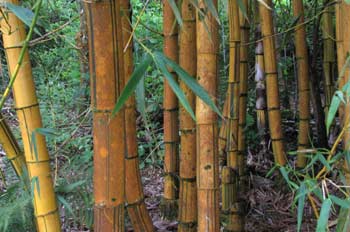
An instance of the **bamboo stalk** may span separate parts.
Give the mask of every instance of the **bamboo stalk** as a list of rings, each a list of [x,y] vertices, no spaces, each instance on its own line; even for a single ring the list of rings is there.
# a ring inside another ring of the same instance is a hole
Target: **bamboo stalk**
[[[180,112],[179,116],[181,137],[180,138],[180,186],[179,199],[178,232],[192,232],[197,231],[197,197],[196,174],[196,124],[183,106],[180,106]],[[181,9],[183,25],[179,32],[179,65],[192,76],[195,77],[197,72],[196,55],[196,14],[195,9],[189,0],[184,0],[181,5]],[[180,81],[180,87],[185,94],[192,108],[195,109],[195,101],[196,99],[194,93],[188,88],[186,84]]]
[[[111,118],[111,113],[124,84],[124,66],[123,61],[122,32],[120,12],[120,1],[100,1],[98,2],[85,2],[88,22],[89,49],[91,87],[91,106],[93,110],[93,131],[94,153],[94,179],[93,177],[95,203],[94,208],[94,230],[106,232],[124,231],[125,180],[125,160],[127,148],[126,139],[125,114],[124,108],[113,118]]]
[[[144,197],[139,166],[137,139],[136,116],[136,111],[135,96],[133,95],[125,102],[125,127],[126,145],[125,168],[125,182],[126,186],[125,191],[126,196],[127,210],[132,223],[133,227],[136,232],[149,232],[154,231],[152,220],[148,212],[144,201]],[[124,85],[128,82],[133,71],[133,43],[126,44],[132,32],[131,24],[132,16],[131,18],[132,10],[130,0],[120,0],[121,12],[122,34],[123,48],[127,47],[123,55],[124,65]]]
[[[161,205],[161,212],[164,217],[168,219],[173,219],[177,217],[178,203],[178,188],[179,158],[179,133],[178,110],[178,100],[167,81],[165,79],[164,84],[164,100],[163,104],[164,110],[164,146],[165,144],[164,169],[165,174],[164,181],[164,193]],[[163,50],[165,55],[173,61],[178,62],[178,29],[174,13],[168,0],[163,0],[163,22],[164,44]],[[175,78],[176,76],[175,71],[171,70],[170,71]]]
[[[298,88],[299,98],[298,103],[299,107],[299,125],[298,146],[298,150],[304,150],[309,148],[310,128],[309,129],[310,111],[310,97],[309,78],[308,73],[309,69],[306,39],[306,30],[304,22],[304,9],[302,0],[292,0],[293,8],[293,13],[295,18],[299,17],[298,24],[295,29],[295,42],[296,52],[298,83]],[[297,166],[301,168],[305,167],[306,163],[306,152],[299,152],[297,158]]]
[[[54,191],[52,178],[50,172],[50,160],[44,136],[36,132],[37,129],[43,127],[38,103],[35,91],[35,87],[33,78],[28,50],[21,52],[22,48],[22,43],[26,38],[25,26],[12,12],[8,12],[3,8],[3,12],[6,12],[6,19],[1,20],[1,26],[4,32],[2,38],[10,74],[18,71],[16,79],[13,84],[15,104],[20,126],[21,133],[23,141],[24,150],[30,181],[33,186],[33,195],[34,213],[36,218],[37,228],[38,232],[56,231],[60,231],[60,220],[58,212],[58,208]],[[22,53],[23,55],[22,65],[18,67],[17,63]],[[6,2],[18,5],[18,0],[10,0]],[[34,145],[37,149],[32,149]],[[31,140],[35,137],[35,141]]]
[[[229,71],[228,86],[227,101],[229,124],[227,131],[227,155],[228,153],[227,162],[227,167],[232,169],[232,172],[226,173],[234,176],[227,179],[235,179],[238,181],[229,181],[223,185],[223,195],[232,193],[233,192],[237,192],[239,181],[238,183],[239,171],[239,158],[238,139],[240,108],[240,56],[241,58],[240,52],[241,36],[240,31],[239,8],[236,0],[231,0],[228,2],[229,34],[229,42],[230,46],[229,55],[229,64],[230,62]],[[225,230],[230,231],[242,228],[242,224],[241,215],[237,213],[239,207],[237,194],[233,194],[229,196],[223,196],[223,206],[222,208],[224,214],[227,214],[227,223],[225,226]],[[224,202],[224,201],[228,200],[228,202]],[[223,170],[223,175],[225,174]]]
[[[334,53],[335,47],[334,38],[335,36],[333,26],[333,22],[332,17],[334,13],[334,5],[329,6],[329,5],[325,7],[324,12],[322,16],[322,21],[323,43],[323,60],[324,80],[323,80],[325,96],[325,112],[327,113],[329,108],[334,91],[334,86],[333,82],[335,67],[335,51]],[[325,4],[328,4],[328,1],[325,1]]]
[[[14,136],[6,122],[5,119],[1,113],[0,116],[0,143],[2,147],[6,154],[8,160],[9,160],[17,175],[17,176],[21,178],[26,171],[27,167],[26,168],[25,158],[22,151],[19,146]]]
[[[280,107],[278,82],[277,73],[277,66],[275,50],[275,46],[273,34],[274,34],[272,16],[272,11],[265,6],[259,2],[259,11],[261,20],[261,24],[263,39],[264,55],[264,59],[267,94],[267,107],[269,123],[269,127],[271,135],[272,145],[273,150],[276,164],[280,165],[284,165],[286,162],[286,156],[283,141],[283,136],[281,124],[281,118]],[[272,0],[266,0],[265,3],[271,8],[272,4]]]
[[[219,173],[218,150],[218,138],[217,115],[202,101],[196,96],[197,139],[197,186],[198,208],[198,226],[197,231],[216,232],[220,231],[219,210]],[[204,0],[199,0],[199,8],[207,13],[202,17],[197,11],[196,17],[197,41],[197,78],[198,82],[212,97],[215,103],[216,98],[218,62],[218,27],[216,19],[210,12],[206,5]],[[213,0],[214,7],[217,7],[217,0]]]
[[[239,11],[240,31],[241,42],[240,51],[240,70],[239,101],[239,116],[238,139],[238,164],[240,192],[241,196],[245,195],[248,185],[248,177],[246,171],[246,147],[245,134],[244,132],[246,124],[247,101],[248,79],[248,52],[249,32],[250,28],[249,23],[246,17],[249,17],[249,9],[248,0],[244,0],[243,3],[245,7],[247,15],[245,17],[241,10]]]

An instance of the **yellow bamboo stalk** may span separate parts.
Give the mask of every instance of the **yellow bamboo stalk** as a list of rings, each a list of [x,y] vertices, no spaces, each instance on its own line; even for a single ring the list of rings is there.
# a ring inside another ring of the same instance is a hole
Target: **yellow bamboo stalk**
[[[178,232],[192,232],[197,231],[197,198],[196,175],[196,124],[183,106],[180,106],[180,112],[179,116],[180,126],[180,148],[180,186],[179,199]],[[179,65],[192,76],[195,77],[197,72],[196,55],[196,14],[195,9],[189,0],[184,0],[181,5],[181,9],[183,24],[179,32]],[[195,101],[196,99],[194,93],[188,88],[186,84],[180,81],[180,87],[185,94],[192,108],[195,109]]]
[[[297,64],[298,86],[298,94],[299,98],[298,103],[299,107],[299,125],[298,146],[298,150],[304,150],[309,148],[310,128],[309,129],[310,111],[310,93],[308,71],[308,59],[306,39],[306,30],[304,22],[304,9],[302,0],[293,0],[292,2],[293,8],[293,13],[295,18],[299,17],[298,24],[295,28],[295,38],[296,56]],[[305,167],[306,163],[306,152],[299,152],[297,159],[297,166],[301,168]]]
[[[25,160],[23,153],[18,144],[15,138],[6,122],[4,117],[0,113],[0,143],[2,147],[6,154],[7,158],[11,163],[17,175],[21,178],[24,173],[23,169],[24,170],[27,170]]]
[[[283,165],[286,163],[286,156],[283,141],[283,136],[281,124],[281,117],[280,108],[279,93],[277,73],[277,66],[275,50],[275,44],[273,34],[274,34],[273,25],[272,14],[272,10],[263,5],[260,1],[259,3],[259,11],[260,15],[264,50],[264,60],[266,81],[267,95],[267,106],[269,123],[269,127],[271,135],[272,145],[273,150],[276,164]],[[264,1],[271,9],[272,5],[272,0],[266,0]]]
[[[329,108],[334,91],[334,86],[333,82],[335,67],[335,45],[334,38],[335,40],[335,35],[333,27],[333,23],[334,5],[329,6],[329,5],[325,7],[324,12],[322,16],[322,21],[323,43],[323,58],[324,80],[323,80],[325,96],[325,112],[327,113]],[[327,1],[324,2],[327,4]]]
[[[346,57],[343,50],[343,41],[344,43],[343,34],[343,20],[342,1],[340,1],[335,5],[336,25],[336,39],[337,55],[337,59],[338,79],[338,88],[340,89],[345,85],[344,76],[340,76],[342,72],[341,73],[343,66],[344,66]],[[344,106],[340,104],[339,111],[339,116],[341,124],[345,121],[343,119],[344,115]]]
[[[125,127],[126,145],[125,168],[125,182],[126,186],[125,189],[127,208],[128,213],[132,223],[133,227],[136,232],[149,232],[154,231],[152,220],[148,212],[145,204],[140,172],[138,155],[136,119],[136,111],[135,96],[133,95],[125,102]],[[121,12],[122,33],[123,47],[123,51],[125,51],[121,59],[124,59],[124,85],[128,82],[133,71],[133,43],[127,43],[132,31],[131,24],[131,20],[132,8],[129,0],[120,0]]]
[[[240,51],[240,70],[239,77],[240,81],[239,90],[239,116],[238,139],[238,165],[240,187],[240,191],[243,195],[246,190],[247,186],[246,159],[246,147],[245,134],[244,132],[246,124],[247,100],[248,78],[248,52],[249,32],[249,23],[247,19],[249,11],[248,0],[243,0],[243,4],[247,12],[247,16],[245,17],[241,10],[239,11],[240,31],[241,42]]]
[[[219,210],[219,173],[218,150],[218,139],[217,116],[200,98],[196,97],[197,138],[197,186],[198,208],[198,226],[197,231],[216,232],[220,231]],[[215,103],[216,98],[218,61],[218,27],[216,19],[210,12],[206,5],[204,0],[199,0],[199,8],[207,12],[203,17],[196,13],[197,49],[197,78],[198,82],[212,97]],[[214,7],[217,7],[217,0],[213,0]]]
[[[164,82],[164,100],[163,104],[164,110],[164,146],[165,144],[164,169],[165,174],[164,181],[164,193],[161,205],[161,211],[164,217],[168,219],[172,219],[177,217],[178,199],[178,183],[179,161],[179,133],[178,110],[178,99],[166,80]],[[178,62],[178,29],[174,13],[168,1],[169,0],[163,0],[163,23],[164,45],[163,50],[165,55],[173,61]],[[176,76],[175,71],[171,70],[170,71],[175,78]]]
[[[60,220],[58,212],[58,208],[54,191],[52,178],[50,172],[50,158],[48,153],[44,136],[36,132],[36,129],[43,127],[33,79],[29,55],[28,50],[24,57],[23,62],[13,86],[14,96],[17,115],[19,120],[21,133],[23,141],[24,150],[30,181],[33,186],[33,197],[34,211],[37,224],[37,228],[39,232],[47,232],[60,231]],[[6,19],[2,18],[1,23],[3,43],[10,73],[13,73],[16,67],[22,47],[20,46],[26,37],[25,26],[12,12],[8,12],[3,8],[3,12],[5,12]],[[6,2],[18,5],[18,0],[8,0]],[[35,137],[35,141],[31,140]]]
[[[125,160],[127,148],[125,121],[125,112],[123,107],[114,118],[111,118],[111,113],[124,84],[124,71],[122,38],[122,30],[120,12],[120,1],[100,1],[96,2],[85,2],[88,22],[89,48],[91,87],[91,106],[93,110],[93,131],[94,153],[94,179],[93,177],[95,205],[94,206],[94,231],[110,232],[124,232],[125,179]]]

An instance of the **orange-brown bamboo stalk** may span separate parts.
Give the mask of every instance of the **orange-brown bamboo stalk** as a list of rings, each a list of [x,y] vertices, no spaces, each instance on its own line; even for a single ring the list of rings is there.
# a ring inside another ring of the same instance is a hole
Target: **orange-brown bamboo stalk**
[[[179,116],[181,137],[180,138],[180,181],[179,204],[179,213],[178,218],[179,222],[178,229],[179,232],[192,232],[197,231],[197,197],[196,174],[196,124],[184,107],[180,106],[180,112]],[[196,13],[195,9],[189,0],[184,0],[181,5],[181,9],[183,24],[179,32],[179,65],[192,76],[195,77],[197,72],[196,53]],[[195,109],[195,94],[182,82],[180,82],[180,87],[185,94],[192,108]]]
[[[298,146],[298,150],[302,151],[309,148],[310,128],[309,130],[310,110],[310,91],[309,87],[308,66],[308,59],[306,39],[306,30],[304,22],[304,9],[302,0],[292,0],[293,8],[293,13],[295,18],[298,18],[298,24],[295,29],[295,38],[296,56],[297,64],[298,86],[298,92],[299,98],[298,102],[299,106],[299,125]],[[299,152],[297,159],[297,166],[301,168],[305,167],[306,163],[306,152]]]
[[[323,80],[325,96],[325,112],[328,112],[328,108],[329,108],[334,91],[334,83],[333,83],[335,67],[335,44],[334,39],[335,41],[335,35],[333,26],[333,22],[334,6],[332,5],[330,6],[326,6],[324,12],[322,16],[322,21],[323,43],[323,58],[324,80]],[[326,0],[324,4],[328,4]]]
[[[5,119],[1,113],[0,116],[0,143],[7,157],[15,171],[18,176],[19,177],[23,177],[22,176],[27,168],[26,167],[25,159],[23,153],[18,144],[12,132],[6,122]]]
[[[125,113],[123,108],[115,117],[111,118],[111,113],[124,84],[123,59],[119,59],[123,57],[122,36],[122,32],[120,12],[120,1],[90,1],[85,3],[88,21],[89,49],[91,88],[91,101],[93,113],[93,131],[94,153],[94,179],[93,177],[95,205],[94,206],[94,230],[97,231],[109,232],[124,231],[125,180],[125,166],[124,159],[127,148],[126,143]]]
[[[273,150],[276,164],[283,165],[286,163],[286,155],[283,142],[283,136],[281,122],[280,104],[279,97],[279,93],[277,73],[277,66],[275,50],[275,44],[273,35],[274,33],[272,15],[272,10],[268,8],[259,2],[259,11],[260,15],[264,50],[264,60],[266,81],[267,95],[267,105],[269,124]],[[272,9],[272,0],[265,0],[264,2]]]
[[[136,113],[135,96],[133,95],[125,102],[125,129],[126,143],[125,166],[125,182],[126,186],[125,189],[127,208],[128,213],[132,223],[133,227],[136,232],[150,232],[155,230],[145,204],[140,172],[139,165],[136,122]],[[131,23],[132,17],[131,19],[132,10],[131,5],[129,0],[120,0],[121,12],[122,35],[124,55],[123,56],[124,64],[124,84],[127,83],[133,71],[133,43],[128,43],[129,38],[132,30]],[[125,46],[127,47],[125,51]]]
[[[228,82],[227,101],[229,124],[227,131],[227,167],[232,169],[233,172],[229,172],[226,174],[233,174],[234,176],[226,179],[231,180],[226,183],[223,181],[222,189],[223,199],[222,209],[224,214],[228,214],[225,229],[229,231],[242,231],[242,226],[241,215],[238,214],[239,210],[239,207],[237,195],[239,168],[238,161],[239,163],[238,138],[239,119],[240,79],[240,49],[241,37],[240,32],[239,9],[238,2],[235,0],[229,0],[228,4],[229,34],[229,41],[230,47],[229,56],[229,75]],[[223,176],[225,176],[224,170],[223,168]],[[228,200],[228,202],[224,201]]]
[[[52,178],[50,172],[50,160],[44,136],[36,132],[36,129],[43,127],[38,102],[36,95],[30,60],[28,51],[26,51],[23,61],[13,86],[15,105],[20,126],[26,160],[30,182],[33,186],[33,195],[34,213],[36,218],[37,228],[38,232],[56,231],[60,231],[60,221],[56,199],[54,191]],[[26,37],[25,24],[12,13],[3,8],[2,10],[5,14],[6,20],[2,18],[1,23],[3,43],[4,47],[10,74],[13,73],[16,68],[22,47],[21,46]],[[18,0],[8,0],[6,2],[18,5]],[[35,137],[35,141],[31,140]]]
[[[197,231],[216,232],[220,231],[219,210],[219,173],[218,150],[218,139],[217,116],[206,104],[197,97],[196,102],[197,134],[197,186],[198,208],[198,226]],[[218,64],[218,25],[215,18],[210,12],[204,0],[199,0],[199,8],[207,13],[202,17],[198,12],[196,13],[197,49],[197,76],[198,82],[212,97],[215,103],[216,101],[217,78]],[[213,0],[214,7],[217,7],[217,0]]]
[[[168,219],[172,219],[177,217],[178,199],[178,184],[179,162],[179,133],[178,110],[178,101],[168,82],[165,79],[164,84],[164,100],[163,104],[164,110],[164,143],[165,147],[164,166],[165,177],[164,178],[164,193],[161,205],[161,211],[164,217]],[[163,0],[163,24],[164,44],[163,51],[166,56],[177,63],[178,61],[178,28],[174,13],[168,1],[167,0]],[[170,71],[175,77],[175,72],[171,70]]]

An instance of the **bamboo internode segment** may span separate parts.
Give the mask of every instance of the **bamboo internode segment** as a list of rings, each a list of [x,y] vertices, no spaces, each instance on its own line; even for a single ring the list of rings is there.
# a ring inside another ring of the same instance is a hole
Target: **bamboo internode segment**
[[[219,173],[218,150],[218,139],[217,116],[215,112],[207,105],[196,96],[197,139],[197,181],[198,213],[198,227],[197,231],[216,232],[220,231],[219,212]],[[196,15],[197,43],[197,78],[198,82],[209,94],[216,103],[217,80],[218,60],[218,24],[215,18],[211,13],[204,0],[199,0],[199,8],[206,12],[203,18],[198,11]],[[217,7],[217,0],[213,0],[214,7]]]
[[[286,155],[283,142],[283,136],[281,122],[280,103],[277,73],[277,61],[276,63],[275,44],[273,35],[274,33],[273,26],[272,11],[261,3],[259,1],[259,10],[261,22],[261,26],[263,38],[264,54],[265,75],[266,79],[268,116],[269,120],[269,125],[271,136],[273,150],[275,158],[275,162],[280,165],[284,165],[286,162]],[[265,2],[268,6],[272,7],[272,0],[266,0]]]
[[[335,36],[333,25],[334,5],[329,5],[325,7],[325,10],[322,16],[322,21],[323,43],[323,60],[324,78],[323,82],[325,95],[325,110],[327,113],[329,108],[334,91],[334,84],[335,64],[335,44],[334,40]],[[324,4],[329,4],[326,0]]]
[[[22,177],[22,175],[27,168],[26,167],[25,158],[22,151],[19,146],[14,136],[6,122],[4,117],[0,113],[0,143],[2,147],[6,154],[7,158],[11,163],[16,173],[19,177]]]
[[[180,143],[181,147],[180,154],[180,181],[179,204],[179,213],[178,218],[179,222],[178,229],[179,232],[186,232],[197,231],[197,197],[196,174],[196,123],[182,105],[180,107],[180,112],[179,116],[180,126]],[[189,75],[195,77],[197,72],[196,53],[196,12],[194,7],[189,0],[184,0],[181,5],[181,9],[183,24],[179,32],[179,64]],[[192,108],[195,109],[195,95],[184,82],[180,81],[180,87],[185,94]]]
[[[125,189],[127,208],[128,213],[132,223],[133,227],[136,232],[152,232],[154,229],[151,218],[148,212],[145,204],[140,172],[139,165],[136,120],[136,111],[135,96],[133,95],[125,102],[125,129],[126,143],[125,166],[125,182],[126,186]],[[124,60],[124,84],[126,84],[132,75],[134,67],[133,62],[133,43],[127,43],[131,34],[132,29],[131,25],[132,19],[131,17],[132,11],[131,5],[129,0],[120,0],[121,14],[123,50],[124,50],[123,57],[118,58]],[[125,46],[127,46],[126,51]]]
[[[240,191],[243,195],[248,185],[247,181],[246,164],[246,147],[245,134],[244,132],[246,124],[247,101],[248,79],[248,47],[247,43],[249,42],[249,23],[247,19],[249,11],[248,0],[244,0],[243,3],[245,7],[247,16],[243,14],[241,10],[239,11],[240,31],[241,44],[240,49],[240,74],[239,81],[240,79],[239,92],[239,116],[238,139],[238,171],[240,178]]]
[[[33,186],[33,200],[38,232],[51,232],[60,231],[60,220],[58,212],[58,208],[54,191],[52,178],[50,172],[50,158],[48,153],[44,136],[36,132],[36,129],[43,127],[33,79],[31,65],[28,50],[24,56],[23,62],[13,86],[15,103],[23,142],[25,157],[27,165],[29,177]],[[4,47],[10,74],[16,69],[22,47],[22,43],[26,37],[25,27],[21,20],[12,13],[3,8],[4,15],[7,19],[2,18],[1,23],[3,42]],[[6,2],[18,5],[18,0],[10,0]],[[35,142],[36,149],[33,148]],[[31,140],[35,137],[35,141]]]
[[[346,56],[344,53],[343,46],[344,39],[343,38],[343,32],[344,34],[343,27],[343,14],[342,7],[343,3],[344,2],[340,1],[335,5],[336,25],[336,41],[337,53],[337,57],[338,79],[338,88],[340,89],[344,86],[345,82],[344,80],[344,76],[341,76],[342,72],[341,72],[344,65],[345,64]],[[339,116],[341,124],[345,121],[343,119],[344,115],[344,106],[340,104],[339,111]]]
[[[298,150],[304,150],[309,148],[310,129],[309,125],[310,115],[310,98],[309,77],[308,73],[309,69],[307,49],[306,38],[306,28],[304,22],[304,9],[302,0],[292,0],[293,7],[293,11],[294,17],[298,18],[298,23],[295,29],[295,38],[296,56],[297,64],[298,86],[298,93],[299,123],[298,146]],[[306,152],[302,152],[298,153],[297,162],[297,166],[301,168],[305,167],[306,163]]]
[[[94,179],[93,177],[95,203],[94,208],[94,227],[95,231],[111,232],[124,231],[124,216],[125,186],[125,166],[124,159],[126,155],[127,148],[126,139],[125,116],[124,107],[115,117],[111,118],[111,113],[124,84],[124,66],[122,57],[123,57],[121,17],[120,16],[120,1],[100,1],[98,2],[86,2],[86,6],[88,22],[90,70],[91,82],[91,102],[93,110],[93,131],[94,153]]]
[[[164,100],[163,104],[164,110],[164,143],[165,147],[164,166],[165,175],[164,182],[164,192],[161,210],[164,217],[169,219],[176,218],[177,214],[178,185],[179,163],[179,132],[178,109],[178,101],[168,82],[165,79],[164,84]],[[178,28],[174,13],[169,2],[167,0],[163,0],[163,22],[164,44],[163,50],[165,55],[172,60],[178,63]],[[169,70],[175,78],[177,76],[173,70]]]
[[[227,103],[228,98],[226,97],[224,102],[223,109],[223,118],[221,122],[220,131],[219,129],[218,147],[220,162],[220,166],[225,166],[227,162],[226,150],[227,136],[227,132],[229,119],[228,118],[228,101]]]

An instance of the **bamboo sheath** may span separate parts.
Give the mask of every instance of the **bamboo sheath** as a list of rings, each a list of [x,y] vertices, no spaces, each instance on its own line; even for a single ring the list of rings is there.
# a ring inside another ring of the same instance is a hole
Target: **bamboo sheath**
[[[283,165],[286,163],[286,156],[283,141],[283,136],[281,124],[281,117],[280,108],[279,93],[277,73],[277,64],[276,59],[274,38],[273,36],[274,32],[273,28],[272,11],[265,6],[259,2],[259,11],[260,15],[264,50],[264,59],[267,94],[267,107],[269,123],[269,127],[271,136],[273,150],[276,164]],[[268,6],[272,6],[272,0],[266,0],[265,2]]]
[[[94,208],[94,231],[109,232],[124,231],[125,175],[125,167],[124,158],[127,157],[126,153],[127,149],[125,119],[125,112],[123,107],[114,118],[111,118],[111,113],[124,84],[124,66],[123,62],[122,41],[122,32],[120,12],[120,1],[113,1],[86,2],[85,5],[87,10],[89,42],[90,74],[91,78],[91,105],[93,112],[93,131],[94,153],[94,179],[93,177],[95,203]]]
[[[214,111],[196,96],[197,140],[197,186],[198,208],[198,227],[197,231],[216,232],[220,231],[219,210],[219,173],[218,150],[218,139],[217,116]],[[213,99],[215,103],[216,101],[218,58],[218,25],[215,18],[206,7],[204,0],[199,0],[199,8],[207,13],[202,17],[198,11],[196,15],[197,47],[197,78],[198,82],[209,94]],[[217,0],[213,0],[214,7],[217,7]]]
[[[164,193],[161,207],[161,211],[164,217],[172,219],[177,217],[178,184],[179,164],[179,132],[178,109],[178,99],[166,80],[164,82],[164,100],[163,104],[164,110],[164,143],[165,147],[164,166],[165,177],[164,178]],[[163,0],[163,23],[164,45],[163,50],[165,55],[172,60],[178,63],[178,29],[175,16],[171,7],[167,0]],[[175,78],[177,76],[173,70],[169,70]]]
[[[180,143],[181,147],[180,154],[180,186],[179,199],[178,232],[192,232],[197,231],[197,197],[196,174],[196,124],[183,106],[180,106],[179,118],[180,124]],[[181,10],[183,25],[179,31],[179,65],[190,75],[195,77],[197,72],[196,53],[196,14],[195,9],[189,0],[184,0],[181,5]],[[185,94],[192,108],[195,109],[195,101],[196,99],[194,93],[188,88],[186,84],[180,81],[180,87]]]
[[[334,12],[334,5],[330,6],[326,6],[324,12],[322,16],[322,23],[323,45],[323,60],[324,80],[323,80],[325,96],[325,110],[327,113],[329,108],[334,91],[334,86],[333,82],[335,67],[335,44],[334,40],[335,36],[333,26],[333,20],[332,20]],[[327,4],[327,1],[324,3]]]
[[[38,232],[49,232],[60,231],[60,220],[58,212],[58,208],[54,191],[52,178],[50,172],[50,160],[44,136],[35,132],[37,128],[42,128],[42,122],[33,79],[30,60],[28,50],[25,54],[22,65],[13,86],[15,105],[20,126],[24,149],[25,156],[29,177],[33,186],[33,202]],[[6,9],[2,9],[6,14],[7,20],[1,20],[3,42],[10,74],[14,71],[18,61],[20,52],[22,48],[21,44],[26,38],[25,26],[12,12],[6,12]],[[18,0],[12,0],[7,2],[18,5]],[[34,136],[36,141],[31,141]],[[33,148],[35,142],[36,149]]]
[[[343,67],[345,63],[345,57],[343,49],[343,25],[342,27],[343,20],[342,1],[340,1],[335,5],[336,25],[336,38],[337,58],[338,78],[338,88],[341,89],[345,83],[344,82],[344,76],[341,76],[342,71],[341,73]],[[344,111],[344,106],[340,104],[339,109],[339,114],[340,122],[343,123]]]
[[[292,0],[293,9],[293,13],[295,18],[299,17],[298,24],[295,29],[295,38],[296,56],[297,64],[298,86],[298,93],[299,123],[298,146],[298,151],[304,150],[309,148],[310,129],[309,125],[310,117],[310,93],[308,71],[309,71],[308,64],[308,59],[306,39],[306,29],[304,23],[304,9],[302,0]],[[305,167],[306,163],[306,152],[299,152],[297,158],[297,166],[301,168]]]
[[[249,17],[248,7],[248,0],[244,0],[243,3],[247,12],[247,16],[244,16],[241,10],[239,11],[240,31],[241,42],[240,49],[240,67],[239,78],[240,82],[239,89],[239,116],[238,139],[238,167],[240,186],[240,191],[243,195],[248,183],[246,169],[246,147],[245,134],[244,132],[246,124],[247,100],[248,78],[248,47],[247,43],[249,42],[249,29],[250,31],[249,23],[246,17]]]
[[[4,117],[0,113],[0,143],[7,157],[15,171],[18,177],[22,177],[23,173],[24,175],[24,170],[28,169],[26,168],[25,158],[22,151],[19,146],[15,138],[6,122]]]
[[[125,190],[127,209],[130,218],[134,229],[137,232],[155,231],[153,225],[145,204],[140,172],[138,154],[136,120],[136,111],[135,96],[133,95],[125,102],[125,129],[126,143],[125,166]],[[124,53],[122,58],[124,61],[124,84],[126,84],[133,72],[133,43],[128,43],[129,38],[132,30],[131,25],[131,20],[132,8],[129,0],[120,0],[121,13],[122,33],[123,48],[128,46]]]

